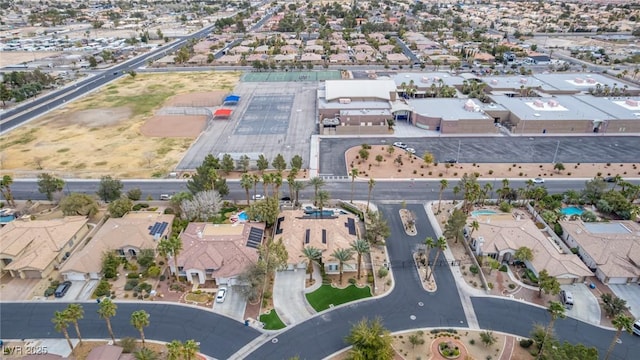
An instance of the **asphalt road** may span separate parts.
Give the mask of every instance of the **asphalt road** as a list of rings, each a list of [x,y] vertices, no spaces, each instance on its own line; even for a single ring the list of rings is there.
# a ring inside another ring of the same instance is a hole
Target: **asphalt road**
[[[440,179],[426,180],[419,180],[401,180],[389,181],[377,180],[371,195],[371,201],[395,200],[400,201],[423,201],[439,199]],[[131,189],[138,188],[143,191],[141,199],[147,199],[150,195],[154,200],[159,200],[161,194],[172,194],[182,191],[187,191],[186,180],[122,180],[124,193]],[[36,179],[15,179],[11,187],[14,198],[20,200],[46,200],[46,196],[38,191]],[[343,180],[327,180],[323,189],[328,191],[332,199],[351,199],[351,181],[345,177]],[[72,179],[66,181],[63,192],[67,194],[75,192],[80,193],[95,194],[98,188],[99,180],[80,180]],[[544,185],[550,193],[560,193],[570,189],[584,189],[585,180],[552,179],[546,181]],[[238,181],[228,181],[229,195],[224,199],[246,200],[246,192],[241,187]],[[368,179],[355,181],[353,199],[367,199],[368,193]],[[452,191],[458,180],[450,179],[448,187],[443,193],[443,200],[450,200],[454,198]],[[502,178],[479,180],[480,185],[487,183],[492,184],[494,191],[502,186]],[[300,201],[310,201],[313,196],[313,189],[308,187],[300,192]],[[510,186],[515,188],[526,187],[525,180],[515,179],[510,182]],[[280,190],[283,196],[288,195],[288,187],[285,181]],[[632,179],[631,183],[640,183]],[[257,186],[261,189],[261,185]]]
[[[422,243],[427,236],[436,236],[427,222],[417,222],[418,236],[407,236],[398,214],[400,204],[378,206],[388,220],[392,233],[387,243],[396,288],[388,295],[374,300],[368,300],[329,310],[278,335],[276,343],[269,341],[245,358],[248,359],[287,359],[297,355],[302,359],[317,359],[325,357],[346,346],[344,339],[348,334],[352,325],[365,317],[370,319],[379,316],[386,327],[393,332],[410,328],[433,327],[467,327],[460,299],[455,286],[444,286],[444,284],[453,284],[455,281],[449,267],[436,267],[434,275],[440,285],[436,293],[428,293],[423,290],[418,273],[411,259],[411,254],[418,244]],[[427,217],[421,205],[408,205],[407,208],[413,211],[420,217]],[[319,338],[323,341],[313,341]]]
[[[449,137],[405,138],[325,138],[321,138],[319,153],[322,154],[319,166],[319,174],[324,175],[347,176],[347,171],[344,154],[346,149],[365,143],[371,145],[387,145],[397,141],[401,141],[416,149],[416,154],[421,157],[424,152],[431,152],[437,161],[441,162],[456,158],[461,163],[552,163],[555,157],[556,162],[571,163],[621,163],[619,162],[632,163],[640,161],[640,141],[638,137],[598,136],[544,137]]]
[[[141,303],[126,302],[118,304],[117,315],[110,320],[116,338],[131,337],[139,338],[139,333],[130,323],[131,312],[143,309],[150,314],[150,326],[144,329],[145,338],[169,342],[176,339],[183,341],[193,339],[200,342],[200,352],[219,359],[227,359],[244,345],[260,335],[259,331],[224,316],[193,307],[147,302]],[[61,334],[56,332],[51,322],[54,312],[63,310],[68,304],[59,302],[28,302],[24,303],[2,303],[0,307],[0,339],[17,339],[62,338]],[[83,303],[85,315],[78,323],[83,338],[109,338],[105,322],[96,313],[98,306],[95,302]],[[75,338],[75,331],[71,325],[69,332],[71,337]]]

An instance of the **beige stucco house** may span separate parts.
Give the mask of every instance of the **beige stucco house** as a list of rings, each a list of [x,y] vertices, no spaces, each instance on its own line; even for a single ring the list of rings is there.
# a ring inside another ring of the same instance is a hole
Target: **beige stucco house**
[[[193,283],[203,284],[208,280],[215,280],[217,285],[226,284],[233,285],[237,277],[244,272],[247,267],[257,262],[258,258],[257,247],[263,242],[265,223],[246,222],[248,223],[221,224],[199,223],[190,223],[180,237],[183,245],[183,249],[177,258],[178,274]],[[174,260],[170,260],[171,273],[175,273]]]
[[[476,255],[481,256],[489,256],[501,262],[513,262],[516,250],[521,247],[527,247],[533,251],[533,260],[526,263],[527,267],[537,274],[544,269],[562,284],[568,284],[585,281],[585,279],[593,274],[583,262],[567,248],[562,246],[561,242],[552,235],[538,228],[533,221],[525,214],[517,211],[513,213],[501,213],[490,215],[480,215],[471,219],[479,222],[479,228],[472,233],[470,244]]]
[[[586,223],[580,220],[560,221],[563,231],[562,237],[569,247],[578,248],[578,253],[587,266],[592,269],[599,280],[606,284],[640,283],[640,225],[632,221],[621,221]]]
[[[134,257],[143,249],[156,249],[159,241],[168,237],[171,231],[174,215],[151,212],[131,212],[120,218],[111,218],[106,221],[89,242],[73,254],[59,270],[65,280],[76,280],[99,279],[101,275],[101,259],[105,252],[114,251],[120,256],[129,258]]]
[[[0,270],[2,274],[8,273],[12,278],[47,278],[51,272],[67,259],[78,246],[89,231],[87,224],[87,218],[82,216],[70,216],[59,219],[45,220],[16,220],[9,223],[0,229]]]
[[[337,249],[351,247],[351,243],[358,238],[357,217],[343,211],[335,210],[333,216],[317,217],[311,217],[302,210],[286,210],[281,212],[280,219],[276,225],[276,239],[282,238],[289,255],[288,270],[301,269],[306,269],[308,262],[307,258],[303,256],[303,248],[309,246],[314,247],[322,251],[322,262],[327,274],[336,274],[339,270],[339,263],[330,255]],[[357,264],[354,255],[354,259],[344,264],[343,272],[352,272],[357,271]]]

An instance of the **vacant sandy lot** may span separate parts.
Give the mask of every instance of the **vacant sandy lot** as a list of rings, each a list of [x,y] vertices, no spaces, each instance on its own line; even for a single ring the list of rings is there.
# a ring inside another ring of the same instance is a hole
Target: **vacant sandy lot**
[[[531,164],[527,163],[517,164],[486,163],[478,164],[425,164],[421,157],[412,155],[401,149],[395,147],[392,155],[387,152],[387,146],[375,145],[370,149],[368,159],[363,161],[358,154],[362,147],[353,147],[346,152],[346,161],[348,174],[354,168],[358,169],[359,177],[368,178],[410,178],[414,179],[425,178],[459,178],[465,173],[478,173],[481,178],[490,179],[516,178],[529,179],[537,177],[550,178],[557,177],[562,178],[566,177],[589,178],[596,176],[612,176],[619,175],[623,178],[632,177],[640,177],[640,164],[600,163],[564,164],[565,170],[559,171],[554,169],[554,165],[549,163],[543,164]],[[380,162],[375,159],[379,156],[383,156]],[[396,160],[400,155],[401,163]]]
[[[16,177],[33,177],[41,171],[55,172],[57,176],[68,177],[93,178],[108,174],[120,178],[162,176],[173,169],[196,135],[192,130],[178,133],[185,137],[154,137],[163,134],[157,132],[145,137],[141,130],[146,121],[153,118],[156,112],[168,103],[185,102],[189,97],[183,96],[174,101],[173,98],[182,94],[195,94],[192,99],[199,103],[204,98],[202,94],[211,93],[206,103],[214,106],[213,100],[221,101],[223,94],[231,92],[239,80],[240,72],[219,73],[197,73],[139,74],[134,78],[124,77],[81,99],[48,114],[3,136],[0,142],[0,158],[3,172],[12,174]],[[176,126],[174,119],[163,125],[165,130],[171,126]],[[200,129],[203,125],[201,120],[191,125]]]

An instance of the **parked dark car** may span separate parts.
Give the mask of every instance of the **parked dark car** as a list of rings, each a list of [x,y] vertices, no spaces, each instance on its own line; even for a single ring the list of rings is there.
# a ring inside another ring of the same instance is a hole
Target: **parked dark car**
[[[456,159],[448,159],[450,160],[446,160],[445,163],[454,164],[458,162]]]
[[[616,181],[616,177],[609,176],[609,177],[604,178],[605,182],[611,183],[615,183]]]
[[[56,289],[54,293],[54,295],[56,298],[60,298],[64,297],[64,296],[69,289],[72,284],[70,281],[65,281],[59,285]]]

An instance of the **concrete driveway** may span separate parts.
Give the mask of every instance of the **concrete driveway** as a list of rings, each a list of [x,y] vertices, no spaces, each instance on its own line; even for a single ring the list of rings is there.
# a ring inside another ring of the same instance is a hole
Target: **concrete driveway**
[[[71,281],[71,285],[64,296],[60,298],[52,297],[57,301],[73,302],[77,300],[81,293],[84,287],[86,282],[84,281]]]
[[[562,285],[561,288],[566,291],[570,291],[573,295],[574,299],[574,305],[572,309],[565,311],[566,315],[589,323],[599,325],[601,318],[601,312],[598,300],[591,292],[585,284],[580,283],[569,285]]]
[[[226,297],[223,303],[219,303],[214,300],[213,309],[214,312],[223,315],[227,316],[235,320],[242,322],[245,320],[244,317],[246,306],[246,300],[241,293],[236,290],[234,286],[227,286],[227,292]]]
[[[273,295],[274,306],[277,311],[280,318],[287,326],[299,323],[306,320],[314,314],[310,309],[306,299],[304,290],[307,274],[302,268],[295,271],[280,271],[276,272]]]
[[[614,293],[618,297],[622,299],[626,300],[628,308],[632,314],[636,319],[640,318],[640,286],[636,284],[622,285],[609,285],[609,287]]]

